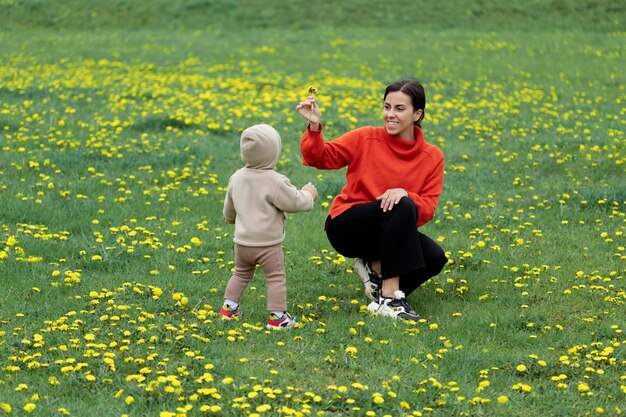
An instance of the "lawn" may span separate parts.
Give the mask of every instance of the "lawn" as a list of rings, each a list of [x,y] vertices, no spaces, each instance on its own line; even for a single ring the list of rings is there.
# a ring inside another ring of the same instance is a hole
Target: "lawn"
[[[42,28],[0,30],[0,414],[50,416],[309,416],[562,416],[617,415],[626,413],[626,342],[624,338],[626,249],[626,31],[481,29],[466,27],[441,30],[404,25],[401,31],[383,27],[198,29],[120,28],[101,30]],[[298,143],[305,125],[293,108],[316,85],[327,140],[360,125],[380,125],[382,94],[387,83],[406,76],[423,81],[428,99],[423,126],[427,141],[439,145],[446,157],[445,184],[436,217],[421,230],[441,243],[451,260],[442,273],[418,289],[409,299],[423,318],[415,324],[371,316],[351,260],[332,251],[322,228],[330,201],[344,183],[343,171],[324,172],[302,166]],[[256,122],[273,124],[282,136],[283,150],[277,169],[299,186],[311,180],[321,193],[313,211],[289,216],[285,246],[289,309],[300,318],[301,327],[285,332],[266,331],[265,284],[260,270],[242,301],[243,321],[223,322],[218,313],[233,262],[231,226],[222,224],[222,205],[228,178],[240,166],[239,133]]]

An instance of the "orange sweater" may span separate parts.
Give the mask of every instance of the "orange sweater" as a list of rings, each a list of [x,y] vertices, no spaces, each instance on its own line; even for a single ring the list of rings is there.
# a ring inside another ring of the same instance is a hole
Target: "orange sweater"
[[[312,131],[307,128],[301,140],[300,146],[304,165],[315,167],[319,169],[339,169],[347,166],[346,184],[333,201],[329,213],[333,218],[356,205],[372,202],[388,189],[397,188],[405,189],[418,208],[417,228],[433,219],[438,200],[443,188],[444,166],[444,156],[439,148],[426,142],[421,129],[415,126],[416,142],[409,142],[398,137],[389,135],[384,127],[363,127],[349,132],[329,142],[324,142],[321,124],[319,131]]]

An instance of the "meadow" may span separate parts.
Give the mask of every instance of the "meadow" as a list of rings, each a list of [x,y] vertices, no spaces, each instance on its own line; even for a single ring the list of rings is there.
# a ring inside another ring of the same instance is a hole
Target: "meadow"
[[[610,416],[626,414],[625,274],[626,270],[626,36],[625,30],[535,30],[417,27],[405,24],[401,27],[273,27],[160,29],[121,27],[99,30],[36,27],[0,29],[0,411],[0,415],[68,416],[538,416]],[[443,150],[446,158],[445,188],[434,220],[421,230],[442,244],[451,260],[444,270],[408,298],[423,319],[405,323],[371,315],[352,261],[334,252],[322,231],[328,205],[344,183],[343,171],[319,171],[302,166],[298,142],[306,125],[293,108],[316,85],[327,140],[360,125],[380,125],[382,94],[388,82],[407,77],[419,79],[426,87],[425,137]],[[273,124],[282,136],[283,152],[277,168],[299,186],[311,179],[321,193],[313,211],[289,216],[285,249],[290,309],[302,322],[296,330],[281,332],[266,331],[265,284],[260,270],[243,298],[244,320],[224,322],[218,313],[233,262],[231,226],[223,224],[222,205],[228,178],[240,166],[239,133],[256,122]]]

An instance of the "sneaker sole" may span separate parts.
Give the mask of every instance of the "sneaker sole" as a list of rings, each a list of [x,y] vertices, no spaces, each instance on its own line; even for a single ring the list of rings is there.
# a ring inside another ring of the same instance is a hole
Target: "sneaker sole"
[[[415,321],[419,320],[419,316],[415,317],[408,314],[404,312],[398,312],[387,306],[373,302],[368,305],[367,309],[369,312],[380,316],[389,317],[393,319],[410,320]]]
[[[367,297],[374,302],[375,299],[374,295],[377,286],[370,281],[369,274],[362,260],[355,262],[354,268],[359,276],[361,280],[364,287],[364,292]]]
[[[242,316],[242,313],[240,312],[237,314],[233,314],[229,315],[225,314],[220,311],[220,313],[219,313],[223,321],[224,320],[240,320]]]
[[[285,327],[279,326],[273,326],[268,324],[266,327],[267,330],[273,330],[280,331],[293,329],[295,326],[295,324],[290,326],[283,326]]]
[[[355,262],[354,267],[362,282],[365,285],[370,282],[369,275],[369,274],[365,266],[363,261],[359,259],[359,260]]]

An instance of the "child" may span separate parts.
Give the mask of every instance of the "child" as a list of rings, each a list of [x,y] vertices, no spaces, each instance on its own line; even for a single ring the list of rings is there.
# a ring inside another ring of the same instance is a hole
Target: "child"
[[[314,185],[309,182],[299,190],[291,184],[289,179],[275,170],[281,149],[281,139],[279,134],[272,126],[265,124],[258,124],[247,129],[241,134],[240,145],[241,158],[246,164],[230,177],[223,210],[225,223],[235,224],[234,243],[235,267],[225,291],[225,302],[219,313],[226,319],[239,319],[241,315],[239,307],[239,301],[245,289],[253,277],[257,263],[264,272],[267,284],[267,306],[270,313],[267,328],[272,329],[292,328],[298,320],[287,312],[286,297],[286,282],[283,253],[281,243],[284,239],[286,213],[291,213],[311,210],[318,194]]]

